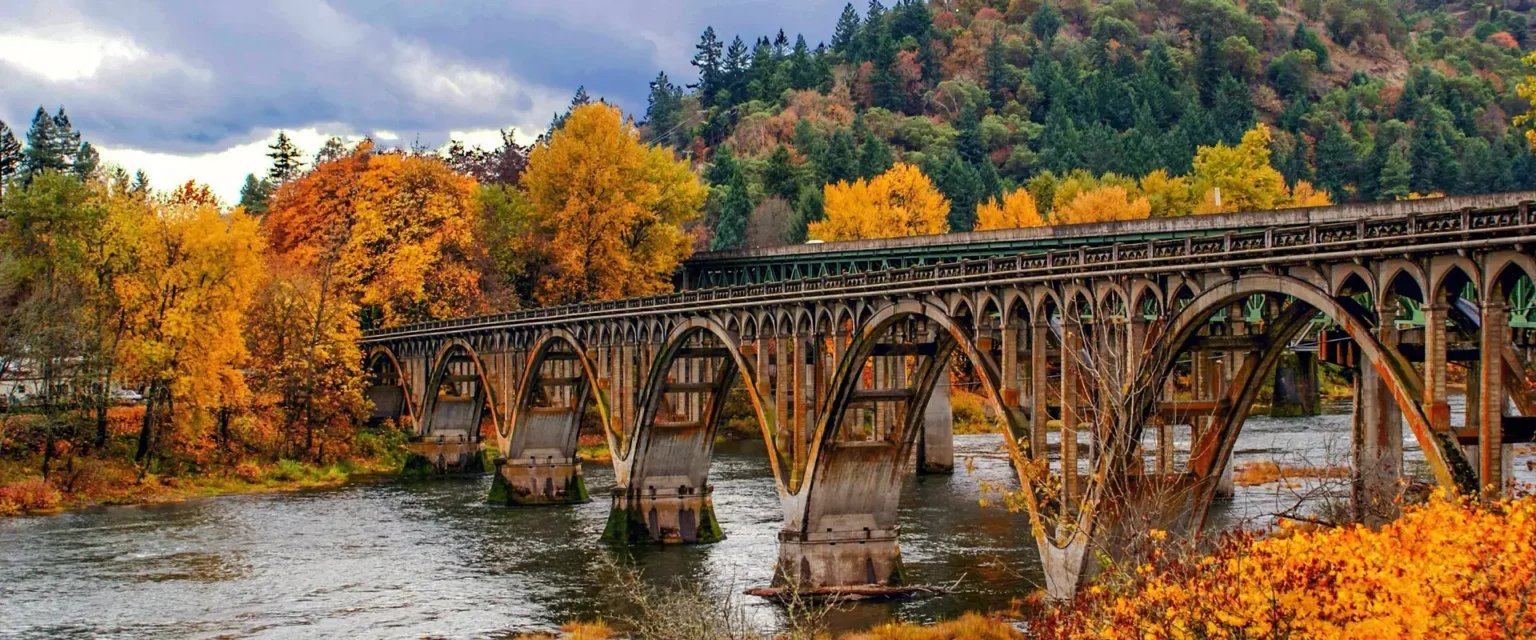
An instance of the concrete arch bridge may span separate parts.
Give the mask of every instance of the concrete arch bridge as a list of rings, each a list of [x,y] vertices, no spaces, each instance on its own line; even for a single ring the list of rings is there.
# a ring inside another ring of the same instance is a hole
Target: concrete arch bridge
[[[702,255],[687,263],[678,293],[398,327],[365,335],[377,415],[413,425],[420,453],[446,466],[479,448],[483,423],[499,453],[495,498],[515,505],[587,500],[575,447],[583,411],[596,411],[612,454],[616,480],[606,537],[626,542],[706,542],[719,537],[708,478],[715,429],[732,388],[744,391],[767,446],[783,510],[778,579],[816,588],[901,583],[896,514],[902,476],[921,447],[926,467],[949,466],[947,386],[953,361],[970,370],[999,413],[1052,594],[1069,594],[1093,560],[1088,550],[1142,526],[1198,532],[1252,401],[1275,364],[1307,336],[1328,359],[1357,368],[1354,452],[1355,505],[1367,519],[1389,517],[1401,483],[1403,427],[1420,445],[1435,484],[1497,494],[1505,484],[1510,445],[1531,440],[1531,280],[1536,277],[1536,192],[822,245]],[[1446,388],[1453,371],[1470,376],[1467,410],[1454,417]]]

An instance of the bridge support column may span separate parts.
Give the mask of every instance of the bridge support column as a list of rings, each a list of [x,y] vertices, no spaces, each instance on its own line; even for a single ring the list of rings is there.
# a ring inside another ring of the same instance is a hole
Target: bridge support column
[[[896,515],[901,488],[897,445],[887,441],[839,441],[822,452],[829,457],[814,472],[814,486],[786,499],[785,511],[789,521],[779,535],[779,556],[774,579],[775,586],[822,590],[856,586],[900,587],[906,584],[897,539]]]
[[[1476,411],[1478,416],[1479,470],[1479,481],[1485,496],[1493,498],[1501,496],[1507,471],[1505,460],[1512,457],[1512,452],[1503,442],[1503,415],[1506,403],[1502,356],[1508,341],[1508,311],[1502,300],[1483,301],[1480,351],[1482,359],[1479,375],[1480,398],[1474,408],[1469,397],[1469,411]]]
[[[835,590],[840,587],[870,586],[891,587],[904,586],[906,582],[895,531],[863,529],[857,531],[833,531],[813,533],[786,531],[779,533],[779,558],[774,580],[775,586],[792,587],[803,590]]]
[[[1353,509],[1357,520],[1371,526],[1377,526],[1396,518],[1401,511],[1396,499],[1399,493],[1403,454],[1402,415],[1387,383],[1372,365],[1364,364],[1360,368],[1356,383],[1353,458]],[[1395,348],[1398,341],[1396,325],[1397,308],[1394,300],[1383,304],[1378,310],[1377,338],[1385,348]]]
[[[1270,417],[1291,417],[1314,416],[1320,414],[1320,393],[1316,355],[1309,352],[1294,352],[1285,354],[1278,362],[1275,372],[1272,403]]]
[[[942,375],[935,385],[924,413],[922,430],[920,434],[917,449],[917,471],[921,474],[952,474],[954,469],[953,422],[952,406],[950,400],[950,381],[948,375]]]
[[[496,472],[487,502],[512,506],[570,504],[586,503],[590,500],[579,460],[551,456],[543,459],[531,458],[498,461]]]

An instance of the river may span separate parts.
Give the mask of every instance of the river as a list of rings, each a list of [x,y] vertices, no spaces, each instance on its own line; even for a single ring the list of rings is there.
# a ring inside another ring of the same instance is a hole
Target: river
[[[579,506],[517,509],[484,505],[490,479],[363,482],[326,490],[202,499],[172,504],[110,508],[0,521],[0,638],[165,637],[499,637],[611,613],[613,580],[598,560],[615,552],[597,541],[609,511],[604,498]],[[833,615],[834,629],[858,629],[891,619],[928,621],[972,610],[998,610],[1041,580],[1026,517],[980,504],[982,482],[1013,487],[1013,477],[997,436],[957,436],[957,458],[972,461],[951,476],[922,476],[908,482],[902,498],[901,547],[909,575],[918,583],[959,585],[950,595],[851,606]],[[770,582],[781,512],[761,444],[729,442],[718,447],[711,478],[725,540],[714,545],[635,549],[632,562],[654,583],[687,581],[721,596]],[[1236,448],[1236,460],[1348,461],[1348,415],[1297,419],[1250,418]],[[1244,523],[1290,504],[1297,491],[1274,486],[1240,488],[1236,499],[1218,504],[1211,517],[1218,526]],[[772,626],[780,614],[776,605],[735,595],[759,625]],[[588,464],[585,470],[593,496],[605,496],[613,474],[602,465]],[[1531,482],[1525,455],[1515,462],[1520,479]],[[1408,460],[1421,459],[1409,436]]]

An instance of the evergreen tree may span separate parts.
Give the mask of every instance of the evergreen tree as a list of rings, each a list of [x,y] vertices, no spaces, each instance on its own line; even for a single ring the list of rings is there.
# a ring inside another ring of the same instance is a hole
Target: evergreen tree
[[[1461,173],[1453,195],[1497,192],[1498,175],[1499,169],[1494,159],[1494,154],[1488,142],[1481,137],[1468,137],[1463,140],[1460,165]]]
[[[741,173],[739,165],[734,157],[734,153],[730,147],[722,147],[716,150],[712,164],[704,173],[705,180],[712,186],[719,187],[729,186]]]
[[[860,149],[859,158],[859,173],[866,178],[871,178],[883,174],[894,166],[894,154],[889,144],[878,136],[871,134],[866,137]]]
[[[801,156],[809,159],[814,163],[819,161],[825,152],[825,141],[821,135],[812,125],[809,119],[802,118],[797,123],[792,136],[794,146]]]
[[[651,142],[676,147],[681,139],[679,132],[681,118],[682,96],[679,88],[672,84],[663,70],[649,85],[650,89],[646,114],[646,120],[650,130]]]
[[[1411,175],[1412,167],[1401,145],[1390,145],[1377,182],[1379,186],[1379,199],[1386,200],[1399,200],[1408,198],[1411,194]]]
[[[23,159],[22,148],[11,129],[2,121],[0,121],[0,188],[3,188],[3,184],[16,176],[20,170]]]
[[[799,198],[795,204],[796,218],[785,240],[792,243],[803,243],[807,240],[809,224],[822,221],[824,217],[824,190],[819,187],[807,187],[802,190]]]
[[[1043,43],[1048,46],[1063,24],[1063,19],[1059,10],[1055,6],[1054,2],[1047,1],[1042,3],[1040,7],[1030,19],[1029,24],[1030,31]]]
[[[550,136],[556,131],[563,127],[565,121],[575,108],[589,104],[591,101],[590,97],[585,89],[584,85],[579,85],[567,109],[564,113],[559,113],[555,114],[547,131],[541,138],[542,141],[547,141]]]
[[[827,183],[851,182],[859,178],[859,170],[856,146],[853,136],[848,128],[839,128],[833,135],[818,164],[821,173]]]
[[[80,134],[74,130],[72,124],[62,105],[53,119],[55,132],[53,140],[55,147],[53,154],[61,159],[62,165],[58,168],[62,170],[73,166],[75,162],[82,143]]]
[[[814,88],[817,82],[816,64],[811,55],[803,35],[798,35],[787,63],[791,71],[790,76],[790,87],[796,90],[806,90]]]
[[[780,143],[770,155],[763,176],[763,191],[766,196],[782,198],[785,202],[793,202],[798,198],[800,189],[799,178],[788,148]]]
[[[1319,187],[1327,191],[1334,202],[1345,202],[1348,198],[1348,187],[1353,181],[1353,175],[1356,162],[1356,149],[1353,141],[1338,122],[1330,122],[1316,148],[1316,182]]]
[[[723,66],[726,87],[729,92],[730,102],[719,106],[733,106],[745,101],[746,95],[747,72],[750,65],[748,48],[740,36],[736,36],[726,50]]]
[[[130,193],[144,195],[148,195],[150,191],[150,181],[145,171],[141,169],[135,172],[133,181],[129,188]]]
[[[785,57],[788,49],[789,43],[786,35],[782,28],[779,29],[775,38],[772,43],[773,47],[773,54],[775,58],[781,59]]]
[[[713,106],[719,95],[720,91],[726,88],[723,65],[723,46],[710,25],[702,34],[700,43],[695,46],[696,53],[691,62],[699,71],[699,80],[695,86],[701,104],[706,107]]]
[[[860,27],[860,18],[852,3],[846,4],[836,25],[831,41],[831,51],[841,54],[847,59],[853,60],[852,49]]]
[[[100,158],[99,154],[91,143],[83,142],[75,153],[75,158],[72,169],[74,174],[83,181],[94,176],[100,165]]]
[[[287,181],[298,177],[302,171],[303,163],[301,159],[304,155],[303,151],[297,147],[287,135],[285,131],[280,131],[274,144],[268,146],[270,153],[266,154],[272,161],[272,165],[268,172],[268,179],[275,184],[281,184]]]
[[[1288,185],[1293,186],[1299,181],[1312,181],[1312,175],[1310,162],[1311,150],[1306,138],[1301,132],[1297,132],[1293,136],[1294,140],[1291,150],[1285,154],[1279,168]]]
[[[248,174],[240,191],[240,199],[239,204],[248,214],[259,215],[265,214],[268,210],[267,202],[273,189],[271,183],[265,179],[259,180],[252,174]]]
[[[779,96],[773,91],[773,78],[777,70],[778,64],[771,43],[764,37],[758,41],[751,56],[746,77],[747,82],[745,90],[746,98],[750,100],[774,100]]]
[[[27,142],[24,153],[21,172],[24,181],[29,183],[36,176],[47,170],[61,171],[67,168],[65,160],[58,152],[59,146],[55,121],[43,108],[39,107],[26,136]]]
[[[346,146],[339,137],[333,136],[328,138],[316,155],[313,162],[313,166],[317,166],[324,163],[338,160],[347,156],[349,152]]]
[[[871,80],[874,105],[894,111],[903,110],[903,93],[901,80],[895,71],[898,49],[887,22],[883,21],[870,21],[865,28],[867,46],[866,51],[873,69]],[[872,3],[871,16],[875,15],[874,9],[880,5],[877,0]]]
[[[966,109],[953,124],[957,132],[955,140],[955,152],[964,161],[971,164],[978,164],[986,159],[985,152],[981,136],[979,120],[974,110]]]
[[[743,245],[746,235],[747,223],[754,205],[749,194],[744,177],[738,169],[730,180],[724,202],[710,244],[710,249],[715,251],[740,249]]]
[[[984,64],[984,72],[987,88],[991,94],[992,104],[995,109],[1000,109],[1007,103],[1009,87],[1001,30],[997,28],[993,34],[992,39],[987,47]]]
[[[889,32],[885,27],[885,7],[877,0],[870,0],[866,13],[865,20],[856,39],[859,56],[855,61],[859,61],[873,59],[877,52],[875,48],[880,35],[890,36]]]
[[[1218,83],[1210,112],[1211,118],[1215,127],[1216,140],[1231,146],[1240,143],[1244,133],[1253,127],[1256,118],[1253,104],[1247,86],[1235,77],[1226,73]]]
[[[973,165],[964,161],[957,155],[950,155],[946,162],[931,169],[925,168],[925,172],[933,178],[936,186],[951,203],[948,219],[950,231],[955,232],[971,231],[975,226],[977,205],[982,197],[983,187],[981,179]]]
[[[1330,60],[1328,51],[1318,36],[1306,28],[1305,22],[1299,21],[1294,32],[1291,44],[1292,49],[1312,51],[1316,56],[1316,63],[1319,69],[1327,70]]]
[[[1448,120],[1441,109],[1427,101],[1421,101],[1415,112],[1415,121],[1408,154],[1412,168],[1412,190],[1422,194],[1438,192],[1447,193],[1456,191],[1460,175],[1460,170],[1455,153],[1447,137]]]

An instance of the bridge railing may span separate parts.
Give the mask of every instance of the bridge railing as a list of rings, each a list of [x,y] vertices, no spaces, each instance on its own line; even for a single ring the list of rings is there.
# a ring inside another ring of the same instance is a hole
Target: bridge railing
[[[1512,206],[1480,210],[1466,209],[1444,212],[1272,228],[1255,231],[1231,231],[1221,235],[1160,239],[1134,243],[1124,242],[1066,250],[1057,249],[886,270],[845,273],[751,285],[734,285],[684,291],[647,297],[540,308],[416,324],[365,332],[365,341],[380,341],[399,336],[542,319],[567,319],[609,311],[660,310],[705,302],[739,300],[818,292],[832,292],[900,283],[937,282],[981,276],[1010,275],[1059,275],[1062,270],[1185,262],[1204,262],[1216,259],[1360,248],[1385,240],[1405,240],[1411,243],[1425,243],[1448,238],[1461,238],[1536,225],[1536,211],[1527,200]]]

